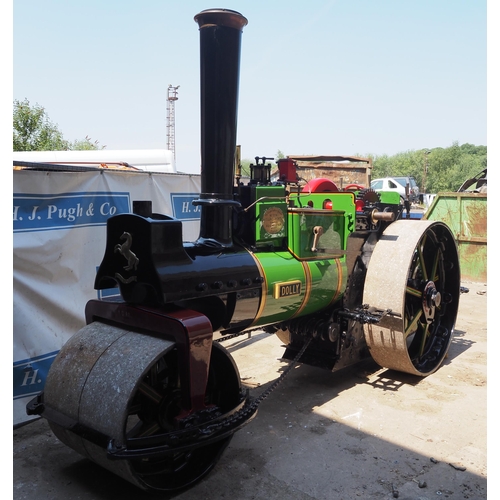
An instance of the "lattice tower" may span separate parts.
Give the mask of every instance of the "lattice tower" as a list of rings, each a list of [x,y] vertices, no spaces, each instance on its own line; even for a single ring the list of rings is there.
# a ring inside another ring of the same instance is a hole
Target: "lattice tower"
[[[175,86],[169,85],[168,89],[167,98],[167,149],[172,152],[173,159],[175,164],[175,103],[178,99],[177,95],[179,86]]]

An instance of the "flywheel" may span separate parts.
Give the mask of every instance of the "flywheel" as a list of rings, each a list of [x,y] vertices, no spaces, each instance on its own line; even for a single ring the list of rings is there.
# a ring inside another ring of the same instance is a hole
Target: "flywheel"
[[[221,439],[184,448],[172,453],[156,453],[153,447],[149,456],[127,459],[110,459],[108,452],[111,445],[119,451],[131,441],[150,440],[177,430],[181,396],[178,358],[176,344],[169,340],[128,330],[95,321],[83,328],[65,344],[51,366],[44,389],[44,403],[47,414],[65,415],[63,420],[49,421],[49,425],[58,439],[84,456],[142,489],[153,493],[174,492],[188,487],[206,475],[214,466],[233,435],[225,435]],[[223,412],[231,411],[238,404],[241,386],[237,368],[227,350],[213,342],[205,401],[207,408],[215,408]],[[65,419],[76,424],[66,425]],[[86,432],[76,432],[83,427]],[[99,443],[99,435],[105,438]]]
[[[420,376],[432,374],[442,363],[450,346],[458,311],[460,290],[460,267],[457,247],[452,233],[444,223],[432,221],[401,221],[390,224],[376,244],[368,266],[362,302],[383,315],[379,323],[364,325],[364,334],[372,357],[380,366]]]

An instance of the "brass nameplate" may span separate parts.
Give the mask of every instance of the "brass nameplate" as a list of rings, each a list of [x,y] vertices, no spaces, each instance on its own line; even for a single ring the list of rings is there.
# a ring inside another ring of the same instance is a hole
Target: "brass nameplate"
[[[278,299],[301,294],[301,283],[300,279],[299,280],[287,282],[274,284],[274,289],[273,298]]]

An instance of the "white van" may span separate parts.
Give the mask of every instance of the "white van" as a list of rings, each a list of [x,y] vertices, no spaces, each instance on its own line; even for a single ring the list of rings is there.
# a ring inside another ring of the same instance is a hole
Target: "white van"
[[[375,191],[397,191],[404,200],[406,197],[406,188],[408,185],[408,198],[410,202],[419,202],[419,189],[415,180],[413,177],[400,176],[396,177],[388,177],[372,180],[370,186]]]

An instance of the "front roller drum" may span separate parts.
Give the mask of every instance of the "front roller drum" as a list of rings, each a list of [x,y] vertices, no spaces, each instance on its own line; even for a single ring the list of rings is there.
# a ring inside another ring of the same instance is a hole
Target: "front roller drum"
[[[452,233],[444,223],[431,221],[401,221],[389,225],[376,245],[368,265],[364,290],[363,303],[384,316],[379,323],[364,325],[365,338],[372,356],[380,366],[420,376],[426,376],[434,372],[442,363],[450,346],[458,311],[460,290],[460,272],[458,250]]]
[[[126,445],[127,439],[153,436],[174,431],[178,425],[177,417],[181,412],[181,393],[177,350],[174,342],[150,335],[145,335],[95,321],[83,328],[65,344],[51,366],[44,390],[44,404],[47,415],[58,414],[77,424],[70,426],[48,419],[51,428],[58,439],[84,456],[142,489],[151,492],[174,492],[190,486],[208,473],[214,466],[231,439],[233,434],[207,444],[164,455],[131,459],[109,460],[105,442],[100,446],[93,435],[106,436],[116,449]],[[237,406],[240,399],[240,380],[237,368],[229,354],[220,345],[213,343],[205,402],[206,407],[216,406],[224,413]],[[85,432],[75,432],[77,428],[88,429],[87,438]]]

